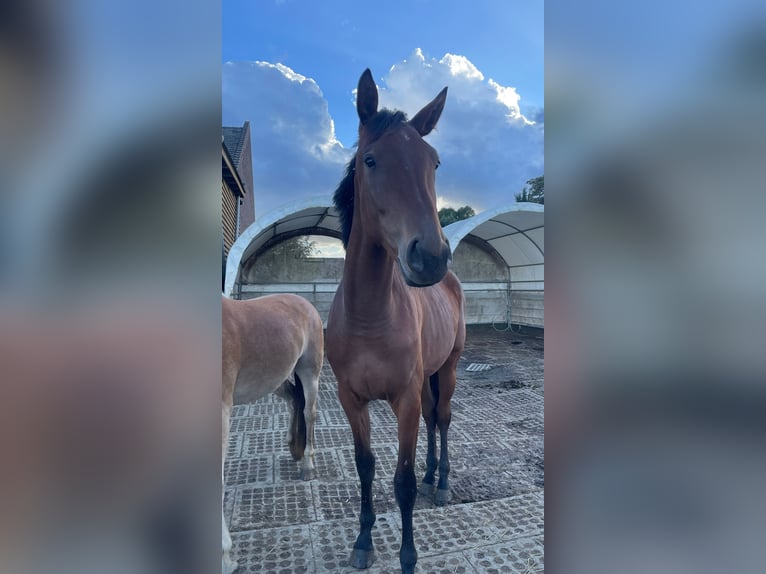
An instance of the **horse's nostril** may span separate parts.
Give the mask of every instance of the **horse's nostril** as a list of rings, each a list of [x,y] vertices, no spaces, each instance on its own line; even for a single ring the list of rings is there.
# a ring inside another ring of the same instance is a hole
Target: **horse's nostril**
[[[418,240],[414,239],[410,244],[407,255],[407,262],[411,270],[415,272],[419,273],[423,271],[424,267],[423,259],[418,249]]]

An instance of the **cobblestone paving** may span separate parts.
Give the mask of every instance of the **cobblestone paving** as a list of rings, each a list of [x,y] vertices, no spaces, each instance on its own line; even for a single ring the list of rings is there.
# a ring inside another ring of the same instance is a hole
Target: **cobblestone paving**
[[[414,517],[415,543],[419,554],[418,573],[514,573],[527,574],[543,572],[543,338],[477,326],[469,327],[466,348],[458,367],[458,382],[452,405],[450,476],[453,497],[450,504],[439,508],[429,497],[418,495]],[[299,481],[297,464],[291,458],[285,442],[289,415],[288,405],[273,395],[252,404],[236,406],[233,413],[228,458],[225,467],[225,515],[230,527],[240,573],[317,573],[356,572],[347,563],[358,530],[359,486],[354,463],[352,435],[337,397],[337,383],[326,361],[320,380],[315,461],[318,477],[310,482]],[[400,517],[394,497],[393,482],[397,451],[396,420],[386,402],[373,402],[370,406],[372,445],[377,461],[373,492],[377,521],[372,533],[377,555],[369,574],[399,572]],[[425,428],[421,420],[416,466],[419,481],[425,470]],[[465,371],[471,363],[488,363],[492,368],[477,372]]]

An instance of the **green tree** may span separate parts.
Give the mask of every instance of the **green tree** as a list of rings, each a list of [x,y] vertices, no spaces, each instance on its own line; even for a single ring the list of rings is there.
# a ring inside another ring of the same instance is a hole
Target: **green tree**
[[[528,202],[544,204],[544,175],[542,175],[528,180],[521,193],[515,194],[515,198],[517,202]]]
[[[315,242],[310,240],[308,236],[296,236],[283,241],[273,246],[259,256],[257,261],[258,275],[262,277],[276,277],[280,275],[280,270],[292,268],[294,264],[294,260],[305,259],[316,256],[318,254],[315,248]]]
[[[475,215],[475,210],[471,207],[466,205],[457,209],[446,207],[439,210],[438,215],[441,226],[445,227],[450,224],[471,217]]]
[[[268,253],[275,259],[289,258],[302,259],[309,258],[317,254],[316,245],[314,241],[310,240],[308,236],[295,236],[279,243],[270,249]]]

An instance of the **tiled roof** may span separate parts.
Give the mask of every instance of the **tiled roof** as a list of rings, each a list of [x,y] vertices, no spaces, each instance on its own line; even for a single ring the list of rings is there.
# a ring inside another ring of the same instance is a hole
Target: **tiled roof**
[[[245,140],[247,130],[245,126],[241,127],[227,127],[225,126],[222,128],[223,132],[223,141],[235,166],[239,168],[240,156]]]

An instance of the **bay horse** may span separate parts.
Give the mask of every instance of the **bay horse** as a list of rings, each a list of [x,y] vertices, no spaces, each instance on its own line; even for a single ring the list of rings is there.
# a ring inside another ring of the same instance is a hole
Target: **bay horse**
[[[304,481],[314,478],[314,433],[319,377],[323,362],[324,344],[322,320],[313,305],[303,298],[293,294],[280,294],[244,301],[222,298],[222,479],[229,434],[230,418],[235,393],[251,402],[273,392],[292,403],[291,419],[288,432],[288,443],[293,459],[300,462],[300,476]],[[222,571],[226,573],[236,570],[236,563],[229,555],[232,543],[225,521],[222,515]],[[294,384],[287,381],[290,374],[294,375]]]
[[[432,490],[437,466],[435,429],[438,425],[441,442],[436,504],[449,502],[448,430],[451,417],[450,402],[456,383],[456,367],[465,342],[464,296],[458,278],[448,269],[452,253],[439,223],[436,206],[435,171],[439,164],[438,152],[422,139],[435,128],[445,104],[447,87],[409,121],[403,112],[378,109],[378,91],[368,68],[359,79],[356,104],[360,123],[357,150],[332,198],[339,213],[346,255],[344,273],[329,314],[326,343],[328,359],[337,378],[339,397],[353,432],[356,466],[361,486],[360,530],[351,557],[351,565],[358,569],[368,568],[375,559],[371,533],[375,520],[371,489],[375,473],[375,459],[371,450],[368,402],[385,398],[397,416],[399,448],[394,484],[402,521],[402,542],[399,556],[403,574],[413,573],[418,556],[413,541],[412,513],[417,491],[414,463],[420,414],[425,418],[428,439],[427,466],[423,482],[426,490]]]

